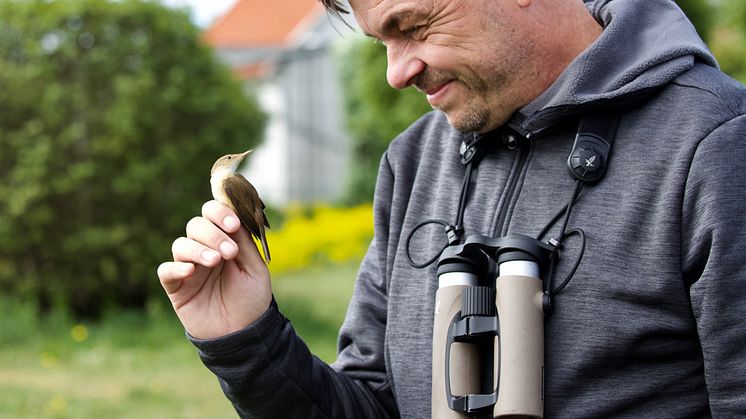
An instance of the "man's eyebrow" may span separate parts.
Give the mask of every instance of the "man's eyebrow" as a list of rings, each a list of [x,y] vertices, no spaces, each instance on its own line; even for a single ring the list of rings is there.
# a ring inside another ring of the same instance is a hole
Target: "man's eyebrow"
[[[384,17],[384,20],[381,26],[382,33],[386,34],[391,32],[399,28],[401,22],[409,13],[394,12],[389,14]]]
[[[407,18],[411,13],[409,12],[393,12],[385,16],[380,31],[382,35],[390,34],[399,28],[401,21]],[[367,32],[363,32],[365,36],[367,36],[375,39],[379,39],[379,37]]]

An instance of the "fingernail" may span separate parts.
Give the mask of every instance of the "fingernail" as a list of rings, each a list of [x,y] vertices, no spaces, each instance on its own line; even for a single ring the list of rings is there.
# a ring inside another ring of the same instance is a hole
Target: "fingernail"
[[[223,222],[225,227],[229,229],[233,229],[234,228],[238,225],[238,221],[235,217],[231,216],[228,216],[224,218]]]
[[[221,253],[225,256],[232,255],[235,251],[236,250],[235,246],[227,241],[223,241],[219,246]]]
[[[221,256],[218,253],[212,250],[204,250],[201,255],[204,261],[208,262],[212,262]]]

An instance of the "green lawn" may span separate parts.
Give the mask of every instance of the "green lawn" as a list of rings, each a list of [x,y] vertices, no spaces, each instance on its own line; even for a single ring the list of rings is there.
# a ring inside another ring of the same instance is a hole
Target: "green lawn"
[[[215,378],[200,362],[193,347],[184,339],[183,330],[172,312],[155,305],[146,313],[113,313],[98,323],[79,326],[61,316],[40,320],[22,308],[3,300],[0,310],[0,418],[235,418],[236,414],[223,395]],[[273,279],[274,292],[281,309],[291,320],[299,334],[309,345],[314,353],[330,363],[334,358],[337,332],[352,291],[356,264],[315,269],[301,274],[278,276]]]

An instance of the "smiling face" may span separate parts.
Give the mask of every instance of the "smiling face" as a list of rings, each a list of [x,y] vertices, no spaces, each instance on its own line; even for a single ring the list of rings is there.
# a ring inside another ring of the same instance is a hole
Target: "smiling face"
[[[536,51],[527,31],[533,30],[528,19],[524,0],[350,0],[356,19],[365,33],[382,41],[386,45],[388,62],[387,79],[392,87],[400,89],[411,85],[425,93],[431,106],[444,112],[452,126],[465,132],[484,132],[495,128],[504,123],[513,112],[530,101],[537,93],[533,86],[537,73],[533,67]]]

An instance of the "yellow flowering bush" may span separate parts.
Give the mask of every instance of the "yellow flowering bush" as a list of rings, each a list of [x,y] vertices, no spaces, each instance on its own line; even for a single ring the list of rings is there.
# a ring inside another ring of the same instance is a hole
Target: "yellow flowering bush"
[[[274,274],[303,269],[319,264],[344,262],[358,260],[362,258],[373,235],[372,204],[364,204],[354,207],[342,208],[320,205],[309,210],[298,207],[289,209],[283,225],[278,229],[268,230],[267,237],[271,251],[272,260],[269,265],[270,271]]]

